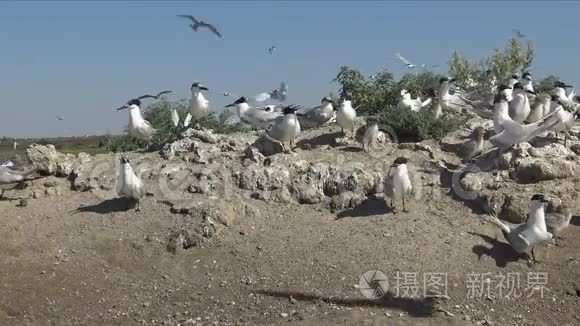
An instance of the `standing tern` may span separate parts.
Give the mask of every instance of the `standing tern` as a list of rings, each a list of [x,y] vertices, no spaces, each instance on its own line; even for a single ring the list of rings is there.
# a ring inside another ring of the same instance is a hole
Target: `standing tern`
[[[410,69],[417,67],[418,66],[412,63],[401,55],[400,53],[396,53],[397,58],[404,62],[405,66]],[[421,64],[420,67],[425,67],[425,64]]]
[[[536,122],[528,124],[522,124],[515,121],[510,117],[509,112],[507,99],[504,94],[498,94],[495,103],[495,109],[494,128],[497,134],[488,139],[494,147],[507,147],[531,140],[532,139],[543,132],[546,131],[558,122],[558,118],[552,114],[549,115]]]
[[[528,219],[526,223],[522,224],[513,224],[506,222],[502,222],[497,216],[493,215],[486,220],[500,228],[505,238],[514,250],[520,254],[531,252],[532,257],[534,262],[536,262],[534,251],[534,246],[539,243],[548,241],[552,238],[552,234],[548,232],[545,219],[544,204],[547,202],[542,194],[536,194],[532,196],[528,212]]]
[[[353,108],[350,100],[343,99],[336,114],[336,120],[337,124],[341,127],[342,133],[346,136],[345,130],[350,130],[353,137],[354,135],[355,119],[357,114],[354,108]]]
[[[572,113],[567,110],[563,108],[562,103],[558,95],[552,95],[551,100],[554,105],[554,114],[557,118],[558,122],[550,128],[550,132],[551,131],[558,133],[564,133],[564,146],[568,147],[567,146],[567,141],[569,137],[569,132],[571,128],[575,125],[575,113],[576,112]]]
[[[408,159],[404,157],[398,157],[390,167],[384,182],[384,187],[385,195],[390,198],[391,202],[390,206],[395,214],[395,208],[394,204],[396,200],[402,199],[403,211],[407,213],[405,202],[406,196],[410,194],[413,189],[407,165]]]
[[[209,89],[197,81],[191,85],[190,89],[192,96],[190,103],[190,108],[191,114],[194,119],[198,120],[207,116],[209,112],[209,101],[203,96],[202,90],[207,90]]]
[[[284,152],[293,151],[294,145],[294,141],[301,131],[300,124],[295,113],[300,106],[291,105],[283,108],[283,116],[276,118],[275,122],[267,129],[266,134],[267,138],[273,141],[280,143]],[[288,150],[284,144],[289,141],[290,147]]]
[[[459,99],[467,104],[466,109],[484,118],[489,119],[493,119],[494,115],[494,95],[488,98],[484,98],[480,100],[471,100],[466,98],[461,95],[457,95]],[[508,85],[503,84],[498,87],[498,92],[505,95],[509,102],[512,98],[512,89],[507,86]]]
[[[118,166],[116,178],[117,183],[116,188],[117,194],[122,197],[124,197],[136,203],[136,211],[140,211],[140,199],[144,196],[145,192],[144,188],[143,183],[136,174],[135,174],[131,165],[127,158],[121,157],[119,166]]]
[[[371,117],[367,117],[366,124],[358,128],[355,134],[355,139],[358,143],[362,145],[363,150],[369,150],[375,143],[377,139],[379,131],[379,126],[375,118]]]
[[[484,137],[485,129],[481,126],[477,126],[473,131],[471,135],[469,140],[459,145],[456,152],[459,157],[464,160],[468,161],[472,159],[478,155],[482,153],[484,142]]]
[[[509,114],[512,119],[518,123],[522,123],[529,115],[531,110],[529,100],[524,89],[522,85],[519,82],[514,85],[513,90],[513,99],[508,103],[509,109]]]
[[[250,107],[246,98],[241,96],[239,99],[225,107],[234,107],[239,118],[241,122],[252,127],[256,129],[266,129],[271,126],[275,122],[277,118],[281,117],[281,111],[273,110],[271,107],[261,108]]]
[[[568,206],[564,205],[559,205],[554,211],[546,213],[545,217],[547,229],[553,236],[556,246],[559,246],[558,241],[558,236],[563,230],[569,226],[572,216],[571,210]]]
[[[551,99],[549,95],[539,94],[541,95],[536,96],[536,99],[531,107],[530,113],[524,122],[528,123],[532,123],[538,121],[543,117],[549,113],[550,109]]]
[[[179,17],[185,18],[190,20],[193,24],[188,25],[193,29],[193,30],[197,32],[200,27],[206,28],[216,35],[220,38],[223,39],[222,35],[218,32],[217,28],[213,25],[197,19],[190,15],[176,15]]]
[[[327,96],[321,99],[321,105],[313,108],[303,113],[296,113],[302,129],[308,129],[318,127],[323,125],[331,120],[335,115],[335,109],[336,103],[329,97]]]
[[[129,123],[128,127],[129,135],[141,139],[148,140],[152,138],[156,131],[151,125],[151,124],[142,117],[140,109],[141,103],[140,99],[131,99],[128,103],[117,109],[119,111],[125,109],[129,109]]]

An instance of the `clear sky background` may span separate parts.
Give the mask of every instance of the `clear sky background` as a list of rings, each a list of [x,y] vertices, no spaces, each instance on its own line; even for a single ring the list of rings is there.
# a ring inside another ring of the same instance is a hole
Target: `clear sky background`
[[[485,1],[434,1],[339,1],[253,1],[210,1],[0,1],[0,136],[21,137],[64,136],[121,132],[128,120],[127,113],[113,110],[131,98],[145,93],[168,89],[173,90],[172,99],[188,98],[190,83],[201,80],[210,90],[209,99],[213,109],[220,110],[233,99],[223,98],[224,91],[250,96],[276,88],[283,79],[289,83],[289,102],[313,106],[337,86],[330,83],[341,65],[354,66],[369,75],[386,67],[399,76],[405,69],[393,54],[399,52],[415,63],[440,64],[440,72],[447,72],[447,63],[453,50],[459,50],[472,59],[490,55],[494,47],[503,47],[516,27],[534,41],[536,55],[532,72],[536,78],[554,72],[565,81],[579,86],[580,78],[580,44],[577,40],[580,3],[572,1]],[[216,25],[224,36],[222,40],[207,32],[194,33],[177,14],[191,14]],[[273,44],[279,49],[271,57],[267,50]],[[57,121],[56,115],[62,115],[65,121]]]

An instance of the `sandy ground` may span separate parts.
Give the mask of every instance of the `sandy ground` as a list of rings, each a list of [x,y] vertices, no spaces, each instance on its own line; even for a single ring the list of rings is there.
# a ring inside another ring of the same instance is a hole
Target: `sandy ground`
[[[370,198],[358,208],[332,213],[318,205],[277,204],[246,198],[257,213],[240,218],[204,245],[172,253],[167,250],[167,234],[186,217],[174,214],[154,196],[143,200],[141,212],[125,211],[121,202],[112,201],[108,207],[102,207],[102,199],[89,192],[66,191],[62,196],[33,199],[24,207],[18,207],[18,192],[9,192],[7,200],[0,201],[0,246],[2,270],[0,274],[0,325],[358,325],[579,325],[580,321],[579,217],[573,217],[572,224],[562,235],[561,248],[548,243],[536,249],[539,263],[531,266],[514,256],[497,228],[482,221],[480,216],[466,205],[447,194],[448,189],[424,187],[422,198],[409,202],[409,212],[392,213],[383,200]],[[501,294],[493,281],[489,293],[472,293],[482,284],[470,285],[470,273],[520,276],[520,283],[512,297],[506,298],[508,284]],[[368,299],[360,292],[359,281],[362,274],[374,270],[382,271],[389,279],[388,293],[379,299]],[[424,297],[424,280],[430,273],[444,273],[447,278],[446,297]],[[548,273],[543,296],[525,290],[533,273]],[[385,163],[369,154],[341,151],[348,162]],[[329,160],[317,151],[298,150],[296,154],[286,154],[288,159]],[[396,279],[398,273],[416,273],[416,285],[411,275],[407,285]],[[416,162],[427,159],[427,153],[405,151]],[[570,203],[576,216],[580,210],[580,202]],[[92,205],[101,209],[77,211],[79,207]],[[411,297],[416,286],[418,297]],[[390,154],[391,160],[402,151]],[[204,195],[192,195],[201,201]]]

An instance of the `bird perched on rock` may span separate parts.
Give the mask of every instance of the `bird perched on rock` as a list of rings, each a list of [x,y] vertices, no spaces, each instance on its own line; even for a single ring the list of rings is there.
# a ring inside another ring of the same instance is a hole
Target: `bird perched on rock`
[[[531,111],[530,104],[529,100],[524,89],[522,85],[519,82],[514,85],[513,90],[513,99],[509,102],[508,106],[509,110],[509,114],[513,121],[521,123],[527,118]]]
[[[395,201],[402,199],[403,211],[407,213],[405,202],[406,197],[412,192],[413,188],[409,172],[407,165],[408,159],[404,157],[397,157],[389,169],[387,176],[384,182],[384,189],[385,195],[391,199],[390,207],[395,213]]]
[[[245,97],[241,97],[234,102],[226,106],[227,108],[234,107],[241,122],[252,127],[256,129],[266,129],[270,127],[274,122],[275,124],[276,119],[282,116],[281,111],[274,110],[269,106],[263,107],[265,108],[250,107],[246,98]]]
[[[191,114],[194,119],[198,120],[207,116],[209,112],[209,102],[204,96],[202,92],[203,90],[207,90],[209,89],[197,81],[191,85],[190,89],[192,96],[190,103],[190,108]]]
[[[302,129],[308,129],[318,127],[323,125],[331,120],[335,115],[335,109],[336,103],[329,97],[327,96],[321,99],[321,105],[313,108],[303,113],[299,112],[297,114],[298,119],[300,123]]]
[[[140,199],[145,195],[145,191],[143,183],[135,173],[129,161],[126,157],[120,157],[120,163],[117,170],[116,179],[117,183],[116,188],[117,194],[121,197],[127,198],[129,201],[133,201],[137,204],[135,206],[137,211],[141,210],[140,209]]]
[[[23,182],[33,180],[39,178],[39,176],[35,174],[36,170],[32,167],[27,166],[19,164],[9,161],[10,163],[6,163],[0,166],[0,198],[3,197],[5,190],[9,190],[14,188]]]
[[[484,143],[484,139],[485,129],[481,126],[477,126],[473,131],[471,135],[469,140],[463,143],[459,144],[456,152],[459,157],[466,161],[471,159],[482,153]]]
[[[546,115],[547,115],[550,110],[550,105],[551,99],[549,95],[539,94],[536,98],[533,104],[530,108],[530,112],[528,116],[525,121],[527,123],[532,123],[538,121]]]
[[[290,105],[283,108],[283,116],[277,118],[267,131],[266,134],[269,139],[281,144],[284,151],[288,152],[293,150],[294,141],[297,137],[301,131],[300,124],[295,114],[299,106],[294,105]],[[285,145],[286,141],[290,143],[290,148],[288,151]]]
[[[129,109],[129,122],[128,127],[129,135],[141,139],[148,140],[152,138],[156,131],[151,125],[151,124],[142,117],[140,109],[141,103],[140,99],[132,99],[124,105],[116,110],[119,111],[125,109]]]
[[[547,229],[553,236],[556,245],[558,246],[558,235],[565,229],[569,226],[572,216],[571,210],[568,206],[564,205],[560,205],[554,210],[550,212],[546,213],[545,217]]]
[[[347,135],[346,134],[345,130],[350,130],[353,137],[354,135],[355,119],[357,114],[354,108],[353,108],[350,100],[343,99],[336,114],[336,122],[341,128],[343,135]]]
[[[362,126],[357,129],[355,135],[355,139],[358,143],[362,145],[363,150],[369,150],[375,143],[377,139],[379,131],[379,126],[377,120],[371,117],[366,119],[366,124]]]
[[[492,215],[486,220],[500,228],[505,238],[511,246],[517,253],[521,254],[530,252],[535,263],[536,259],[534,252],[534,246],[539,243],[551,240],[553,235],[547,231],[544,208],[547,202],[542,194],[534,194],[531,199],[528,212],[528,219],[526,223],[520,224],[514,224],[500,221],[497,216]]]

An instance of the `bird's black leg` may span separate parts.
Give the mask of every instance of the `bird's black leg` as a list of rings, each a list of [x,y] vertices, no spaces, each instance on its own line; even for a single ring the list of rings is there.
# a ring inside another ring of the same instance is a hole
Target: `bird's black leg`
[[[140,212],[140,201],[138,198],[136,201],[135,211]]]
[[[536,256],[535,258],[534,248],[532,248],[531,251],[533,262],[533,263],[537,263]]]
[[[0,198],[1,200],[4,196],[5,189],[4,191],[4,189],[0,189]]]
[[[406,210],[405,199],[405,194],[403,194],[402,197],[403,208],[403,212],[408,212],[407,208]]]

